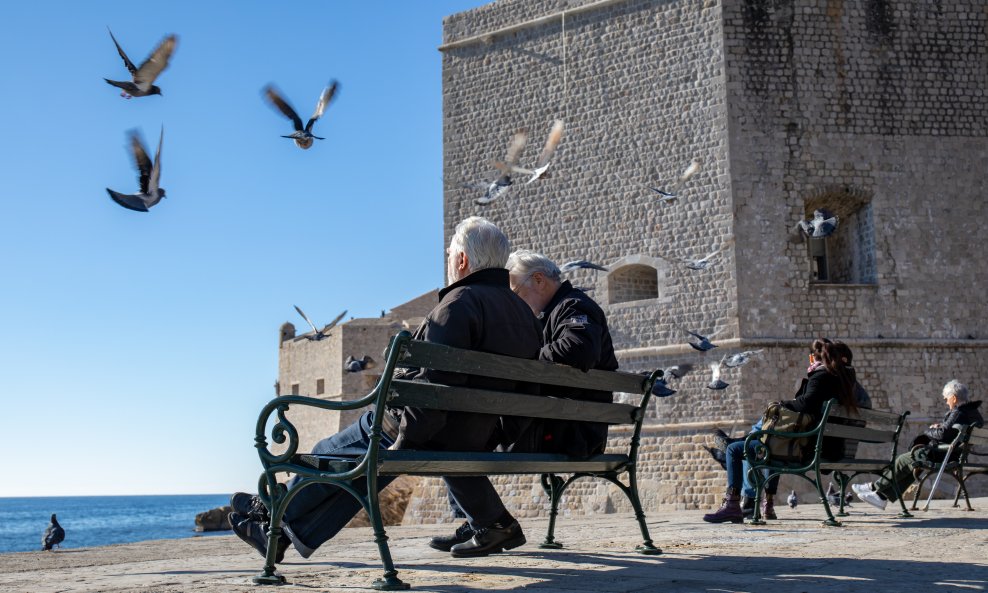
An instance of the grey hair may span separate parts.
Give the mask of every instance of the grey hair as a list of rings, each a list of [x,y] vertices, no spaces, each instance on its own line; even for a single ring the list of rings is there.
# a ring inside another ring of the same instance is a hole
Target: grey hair
[[[509,240],[497,226],[483,217],[471,216],[460,222],[455,228],[450,244],[451,254],[466,253],[468,260],[470,273],[489,268],[504,268],[511,249]]]
[[[954,379],[945,384],[942,395],[945,397],[952,394],[955,395],[958,401],[963,403],[968,401],[969,394],[967,386],[955,379]]]
[[[514,252],[509,256],[506,267],[513,274],[525,276],[530,276],[537,272],[541,272],[545,277],[559,283],[561,274],[560,270],[554,262],[545,256],[532,250],[522,249]]]

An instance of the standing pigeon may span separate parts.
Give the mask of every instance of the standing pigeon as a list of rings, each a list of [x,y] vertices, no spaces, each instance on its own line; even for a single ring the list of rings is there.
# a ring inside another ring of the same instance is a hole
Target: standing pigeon
[[[827,501],[830,505],[836,506],[840,505],[841,498],[838,492],[835,488],[833,482],[831,481],[825,494]]]
[[[763,349],[751,351],[744,351],[728,355],[725,354],[721,361],[722,365],[728,368],[735,368],[748,363],[751,357],[763,351]]]
[[[729,386],[729,384],[720,379],[720,363],[711,363],[710,366],[712,374],[711,380],[706,387],[712,390],[722,390]]]
[[[493,182],[479,182],[463,185],[467,188],[484,191],[483,197],[475,199],[476,204],[485,205],[506,194],[508,190],[513,183],[512,176],[519,157],[527,142],[527,131],[523,129],[515,133],[509,144],[504,162],[494,162],[494,166],[502,173]]]
[[[548,177],[547,171],[549,167],[552,157],[561,140],[564,128],[564,124],[562,120],[555,120],[551,129],[545,145],[533,169],[526,169],[517,167],[513,167],[514,173],[527,174],[531,176],[525,183],[529,184],[543,177]]]
[[[293,139],[295,145],[302,149],[307,149],[311,147],[315,138],[321,140],[325,138],[314,136],[311,132],[313,125],[323,114],[327,106],[334,96],[338,88],[338,83],[334,80],[325,88],[320,96],[313,114],[304,127],[301,119],[296,112],[276,90],[271,84],[263,88],[263,95],[272,105],[293,122],[295,132],[281,137]]]
[[[54,547],[57,547],[65,539],[65,532],[56,519],[56,514],[51,514],[50,524],[46,529],[42,538],[42,551],[52,551]]]
[[[683,330],[700,341],[696,342],[687,342],[691,347],[698,351],[703,352],[718,347],[714,344],[709,340],[722,330],[717,330],[706,336],[700,334],[689,330]]]
[[[344,363],[344,371],[352,373],[359,372],[365,370],[374,368],[376,365],[375,361],[369,356],[365,355],[360,359],[355,359],[352,355],[347,357]]]
[[[798,498],[796,494],[795,490],[792,490],[790,494],[787,498],[787,502],[790,508],[795,509],[798,504]]]
[[[798,227],[806,236],[814,238],[821,238],[828,237],[836,231],[839,221],[839,217],[824,209],[818,209],[814,211],[813,218],[809,220],[803,220],[798,223]]]
[[[608,268],[591,262],[586,260],[577,260],[564,263],[560,268],[560,272],[567,273],[579,269],[591,269],[601,271],[608,271]]]
[[[132,77],[132,81],[116,81],[104,78],[108,84],[122,89],[121,96],[127,99],[151,95],[161,95],[161,89],[153,84],[156,79],[167,66],[170,58],[176,46],[178,36],[168,35],[138,68],[130,60],[108,28],[111,37],[121,58]]]
[[[293,305],[296,310],[309,325],[312,329],[312,334],[304,336],[311,341],[318,341],[328,337],[329,333],[328,332],[339,323],[347,313],[346,309],[320,330],[316,328],[316,327],[303,311],[298,306]]]
[[[150,208],[159,203],[166,195],[165,189],[159,186],[161,171],[161,151],[163,139],[163,127],[162,127],[153,165],[148,155],[139,133],[135,130],[129,133],[130,145],[139,173],[139,193],[133,194],[122,194],[108,188],[106,190],[111,198],[122,207],[139,212],[148,212]]]

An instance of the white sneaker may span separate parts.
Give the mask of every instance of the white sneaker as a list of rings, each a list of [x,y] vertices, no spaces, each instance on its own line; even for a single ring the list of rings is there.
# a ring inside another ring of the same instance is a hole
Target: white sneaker
[[[851,484],[852,489],[860,500],[869,504],[881,510],[885,509],[888,501],[882,498],[872,489],[872,485],[869,483],[864,484]]]

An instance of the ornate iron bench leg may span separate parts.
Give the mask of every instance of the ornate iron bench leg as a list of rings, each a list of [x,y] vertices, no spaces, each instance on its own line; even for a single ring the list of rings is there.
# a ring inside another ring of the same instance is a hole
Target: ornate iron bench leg
[[[616,475],[606,476],[601,476],[620,488],[628,498],[632,505],[638,522],[643,539],[643,543],[634,549],[639,553],[645,555],[657,555],[662,554],[662,550],[654,545],[647,527],[646,520],[638,494],[635,467],[628,468],[629,480],[629,485],[624,484],[618,480]]]
[[[966,488],[966,479],[960,471],[955,476],[958,482],[958,487],[955,496],[954,507],[958,507],[959,496],[963,492],[968,512],[974,510],[970,502],[968,492]]]
[[[839,492],[839,508],[836,516],[844,517],[849,516],[845,509],[845,502],[846,490],[850,480],[848,476],[842,472],[838,471],[834,471],[834,476],[838,483],[840,489]]]
[[[368,497],[369,503],[367,508],[382,563],[385,570],[382,578],[373,581],[371,587],[376,590],[387,591],[406,590],[410,588],[410,584],[404,582],[397,577],[398,573],[394,565],[388,544],[388,538],[384,529],[380,511],[376,480],[368,480]]]
[[[270,504],[269,513],[271,518],[268,533],[268,541],[264,567],[261,573],[253,577],[252,582],[259,585],[281,585],[286,583],[286,578],[276,572],[275,560],[277,555],[277,544],[284,532],[281,526],[285,508],[281,508],[286,493],[284,485],[278,483],[274,475],[262,474],[259,484],[259,492],[263,493],[265,488],[270,494]]]
[[[929,472],[924,470],[920,477],[916,483],[917,485],[911,507],[911,510],[918,510],[918,501],[921,497],[922,489],[927,480],[929,476]]]
[[[837,527],[843,525],[835,517],[832,511],[825,492],[822,487],[822,478],[818,467],[815,472],[816,476],[815,484],[817,487],[818,492],[823,503],[828,518],[823,521],[823,525]]]
[[[546,537],[539,547],[543,549],[560,549],[564,545],[554,540],[554,533],[555,523],[558,511],[558,506],[564,487],[564,481],[559,477],[554,474],[541,474],[541,484],[550,501],[550,509],[549,522]]]

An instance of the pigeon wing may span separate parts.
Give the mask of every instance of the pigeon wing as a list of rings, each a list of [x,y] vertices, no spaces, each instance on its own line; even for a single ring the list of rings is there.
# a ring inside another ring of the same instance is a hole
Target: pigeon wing
[[[138,69],[136,73],[133,73],[135,84],[139,85],[143,83],[152,84],[159,75],[168,65],[169,60],[175,48],[178,38],[174,35],[168,35],[158,46]]]
[[[263,89],[263,93],[266,99],[278,110],[289,119],[293,121],[293,124],[296,131],[303,131],[303,126],[302,121],[295,111],[279,93],[275,90],[273,86],[269,85]]]
[[[311,132],[312,126],[323,114],[327,106],[333,98],[338,88],[338,83],[334,80],[323,91],[318,101],[314,112],[305,127],[305,132]]]
[[[509,169],[517,164],[521,153],[525,148],[527,141],[527,131],[523,129],[515,133],[508,147],[506,155],[505,164]]]
[[[150,173],[150,177],[147,189],[145,191],[150,194],[153,195],[158,191],[161,172],[161,151],[163,140],[163,126],[162,126],[159,138],[159,142],[153,164]]]
[[[314,332],[318,333],[318,330],[307,316],[297,305],[293,305],[295,309],[302,317],[308,324]]]
[[[145,148],[139,132],[135,130],[129,133],[131,149],[139,174],[139,185],[141,193],[148,193],[152,170],[152,163]]]
[[[326,332],[336,326],[343,318],[347,314],[347,310],[345,310],[342,312],[328,324],[326,325],[322,331]]]
[[[117,41],[108,27],[107,28],[109,33],[112,39],[121,58],[122,58],[127,69],[130,73],[132,77],[136,77],[138,70],[128,57]]]
[[[555,120],[543,149],[536,164],[536,168],[542,167],[550,161],[561,140],[563,134],[564,128],[563,120]]]
[[[699,172],[701,167],[701,163],[699,159],[693,159],[677,180],[677,184],[681,185],[687,181],[692,177],[698,172]]]
[[[148,212],[148,209],[143,199],[138,195],[131,195],[118,193],[108,188],[106,190],[113,201],[119,205],[127,209],[140,212]]]

